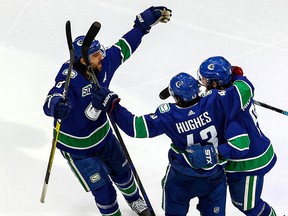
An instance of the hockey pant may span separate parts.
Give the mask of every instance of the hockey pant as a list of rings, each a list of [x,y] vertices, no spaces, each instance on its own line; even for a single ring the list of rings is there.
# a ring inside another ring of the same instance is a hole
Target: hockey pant
[[[248,176],[232,180],[228,178],[228,184],[231,198],[233,205],[246,215],[251,216],[276,216],[275,212],[271,206],[261,199],[261,195],[263,186],[264,176]]]
[[[117,216],[121,215],[116,197],[116,191],[113,186],[113,182],[121,192],[128,203],[132,202],[140,198],[139,191],[137,187],[129,165],[117,139],[113,136],[99,152],[85,156],[81,156],[61,151],[63,156],[64,156],[73,172],[87,192],[91,191],[94,197],[97,206],[102,215],[106,215]]]
[[[189,210],[189,203],[192,198],[198,197],[199,201],[197,207],[203,216],[225,216],[226,192],[226,178],[223,170],[220,171],[212,176],[203,178],[188,176],[181,173],[176,170],[169,164],[166,171],[166,174],[162,181],[163,192],[162,203],[162,207],[165,212],[165,216],[186,216]]]

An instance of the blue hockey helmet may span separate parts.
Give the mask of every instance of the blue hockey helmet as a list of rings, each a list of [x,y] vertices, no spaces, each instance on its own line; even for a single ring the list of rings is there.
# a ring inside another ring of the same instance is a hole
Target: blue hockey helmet
[[[168,88],[170,95],[174,97],[177,96],[183,101],[185,102],[189,102],[196,98],[197,98],[199,89],[198,88],[198,83],[196,79],[195,79],[190,75],[184,72],[181,72],[173,77],[170,81],[169,87]]]
[[[215,56],[207,59],[201,64],[198,72],[199,72],[202,77],[206,78],[208,85],[213,80],[215,80],[220,86],[228,84],[232,79],[232,77],[231,64],[223,57],[219,56]]]
[[[81,53],[82,46],[85,36],[79,36],[73,41],[73,45],[75,57],[75,62],[79,62],[82,57],[82,51]],[[99,41],[94,39],[93,42],[92,42],[88,52],[88,56],[89,56],[94,53],[99,51],[100,50],[102,55],[105,56],[105,51],[101,45]]]

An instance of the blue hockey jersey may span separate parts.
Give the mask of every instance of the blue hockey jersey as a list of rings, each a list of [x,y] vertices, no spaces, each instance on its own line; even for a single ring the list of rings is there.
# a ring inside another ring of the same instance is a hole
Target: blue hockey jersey
[[[168,154],[170,164],[181,173],[192,176],[204,177],[213,175],[223,167],[219,164],[208,168],[194,169],[187,156],[186,149],[187,145],[199,144],[203,145],[208,144],[213,144],[216,149],[220,143],[225,142],[224,135],[228,123],[240,110],[245,108],[249,103],[252,96],[254,88],[250,82],[236,81],[233,86],[229,91],[225,91],[211,90],[203,94],[199,102],[189,107],[183,108],[178,106],[174,103],[168,103],[160,105],[154,113],[140,116],[136,116],[132,114],[125,108],[119,104],[115,105],[112,116],[115,121],[124,132],[130,136],[140,138],[154,137],[165,133],[172,141],[171,147]]]
[[[221,155],[228,159],[228,161],[225,168],[227,177],[231,179],[251,175],[263,175],[271,170],[275,164],[277,159],[271,143],[269,139],[264,135],[259,126],[256,110],[253,99],[247,104],[247,106],[245,109],[237,114],[233,120],[228,125],[225,132],[225,137],[228,142],[221,144],[218,148]],[[245,77],[237,77],[237,80],[245,80]],[[247,142],[247,134],[249,137],[249,142]],[[229,91],[229,88],[226,90]]]
[[[112,133],[109,122],[105,113],[99,110],[95,110],[92,106],[91,91],[93,87],[92,85],[77,69],[73,68],[71,77],[71,81],[69,86],[68,97],[72,104],[72,110],[68,117],[62,120],[58,140],[57,147],[70,153],[85,154],[100,149],[110,137]],[[117,68],[130,57],[132,53],[136,50],[140,43],[144,34],[139,28],[134,28],[128,32],[115,44],[106,50],[106,55],[102,62],[102,70],[97,76],[100,85],[103,86],[108,87],[113,76]],[[55,85],[49,92],[43,107],[45,114],[49,116],[53,116],[54,105],[62,94],[64,89],[64,85],[68,69],[69,62],[65,62],[62,66],[55,79]],[[54,122],[54,128],[56,124],[56,119]]]

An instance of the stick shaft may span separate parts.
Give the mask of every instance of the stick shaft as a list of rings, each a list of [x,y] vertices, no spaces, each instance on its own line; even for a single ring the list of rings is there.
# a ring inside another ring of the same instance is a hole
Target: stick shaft
[[[55,131],[55,135],[53,139],[52,145],[49,158],[43,186],[41,195],[40,202],[43,203],[45,202],[45,198],[47,193],[48,185],[53,164],[56,147],[61,126],[61,120],[58,119],[56,123]],[[66,35],[70,56],[70,60],[67,74],[65,82],[64,89],[62,96],[64,102],[67,99],[68,91],[70,83],[72,69],[74,62],[74,52],[72,42],[71,25],[70,21],[66,21]]]
[[[281,109],[275,107],[259,101],[255,100],[254,99],[254,103],[259,106],[269,109],[274,111],[285,115],[288,116],[288,111],[285,111]]]
[[[45,199],[47,191],[49,181],[52,168],[54,157],[56,148],[57,140],[58,142],[58,137],[61,125],[61,121],[59,119],[56,124],[56,133],[54,138],[53,139],[52,145],[49,158],[46,172],[43,186],[41,195],[40,202],[43,203],[45,202]]]
[[[145,191],[143,185],[135,168],[131,158],[117,126],[115,122],[113,120],[110,115],[108,115],[114,131],[118,140],[119,140],[120,144],[128,162],[131,168],[133,174],[145,201],[149,210],[151,214],[151,216],[155,216],[155,214],[151,204]],[[88,54],[89,48],[95,37],[99,31],[101,26],[100,23],[96,22],[94,23],[93,23],[84,39],[82,46],[82,55],[86,63],[87,69],[90,73],[91,74],[93,83],[96,85],[96,88],[101,88],[101,87],[95,74],[93,70],[93,68],[91,68],[89,59]]]

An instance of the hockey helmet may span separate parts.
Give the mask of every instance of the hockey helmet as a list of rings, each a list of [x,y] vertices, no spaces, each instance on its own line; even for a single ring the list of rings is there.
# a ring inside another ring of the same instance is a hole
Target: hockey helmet
[[[184,72],[181,72],[173,77],[170,81],[169,87],[168,88],[170,95],[174,97],[177,96],[183,101],[185,102],[189,102],[196,98],[198,95],[198,82],[190,75]]]
[[[81,53],[82,46],[85,36],[79,36],[73,41],[73,45],[75,57],[75,62],[79,62],[82,57],[82,51]],[[99,49],[104,58],[105,56],[105,49],[101,45],[99,41],[94,39],[93,42],[92,42],[88,52],[88,56],[89,56],[94,53],[99,51]]]
[[[200,76],[205,78],[208,84],[210,84],[212,80],[215,80],[220,86],[228,84],[232,79],[232,76],[231,65],[224,57],[220,56],[215,56],[207,59],[201,64],[199,70]]]

